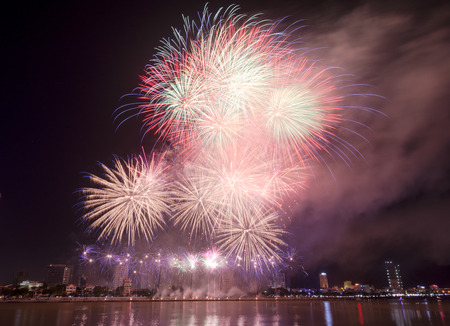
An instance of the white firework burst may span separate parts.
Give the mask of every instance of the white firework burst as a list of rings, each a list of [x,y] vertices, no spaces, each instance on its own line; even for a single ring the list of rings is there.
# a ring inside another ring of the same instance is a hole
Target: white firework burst
[[[83,215],[83,219],[90,223],[90,229],[94,230],[99,229],[98,239],[103,240],[111,237],[111,243],[121,242],[126,234],[128,244],[134,243],[137,237],[142,235],[147,241],[152,241],[157,230],[165,227],[164,215],[170,212],[170,199],[168,188],[168,182],[165,172],[163,154],[158,158],[147,159],[144,155],[126,160],[115,159],[113,169],[100,163],[104,173],[102,177],[91,174],[88,175],[91,182],[97,187],[87,187],[82,189],[82,203],[88,211]]]
[[[254,266],[264,264],[267,268],[272,262],[281,260],[279,253],[281,247],[286,245],[282,238],[286,231],[278,225],[277,221],[279,217],[276,212],[261,209],[255,210],[248,210],[244,212],[239,216],[235,216],[231,219],[224,221],[217,233],[217,239],[216,243],[223,252],[228,256],[234,256],[246,270]]]

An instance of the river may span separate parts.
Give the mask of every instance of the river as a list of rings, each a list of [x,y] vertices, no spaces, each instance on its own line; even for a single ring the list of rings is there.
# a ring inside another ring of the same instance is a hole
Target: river
[[[250,301],[197,301],[151,302],[62,302],[40,303],[0,303],[0,325],[10,326],[67,326],[135,326],[144,325],[157,326],[161,325],[188,326],[200,325],[223,326],[247,325],[256,326],[270,325],[274,326],[295,325],[301,326],[318,325],[332,326],[345,325],[446,325],[450,326],[450,301],[430,299],[402,301],[398,300],[332,300]]]

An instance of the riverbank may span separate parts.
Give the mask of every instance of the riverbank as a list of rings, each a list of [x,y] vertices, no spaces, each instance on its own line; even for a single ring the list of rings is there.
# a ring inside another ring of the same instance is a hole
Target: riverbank
[[[160,298],[138,297],[60,297],[36,298],[0,299],[0,303],[65,303],[88,302],[181,302],[190,302],[229,301],[328,301],[353,300],[357,301],[366,300],[393,300],[391,299],[404,300],[430,299],[439,300],[448,299],[450,296],[403,296],[399,297],[387,296],[365,296],[361,297],[339,296],[324,296],[310,297],[306,296],[304,297],[244,297],[222,298],[173,298],[167,297]]]

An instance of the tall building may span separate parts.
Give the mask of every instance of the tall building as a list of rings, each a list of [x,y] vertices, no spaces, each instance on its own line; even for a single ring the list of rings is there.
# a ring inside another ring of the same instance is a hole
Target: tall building
[[[325,273],[320,273],[319,276],[320,283],[320,287],[321,289],[325,289],[329,288],[328,280],[327,278],[327,274]]]
[[[275,289],[280,288],[286,288],[286,273],[277,271],[273,273],[272,276],[270,287]]]
[[[398,264],[394,264],[393,261],[388,260],[386,261],[385,262],[385,266],[388,282],[388,284],[389,288],[394,289],[403,289],[403,284],[401,278],[400,271],[400,267]]]
[[[69,284],[71,280],[71,266],[66,265],[62,264],[51,264],[47,266],[47,275],[46,279],[48,286],[52,287],[53,286],[60,284]]]
[[[28,276],[27,270],[25,269],[19,271],[14,274],[13,284],[16,285],[17,285],[27,280]]]
[[[120,263],[116,266],[113,282],[113,288],[115,291],[118,287],[123,286],[124,279],[127,278],[128,278],[128,264],[126,263]]]
[[[83,274],[79,276],[79,279],[78,286],[83,289],[88,285],[87,279],[86,275]]]
[[[123,295],[126,296],[130,296],[132,292],[132,280],[130,278],[126,277],[125,277],[123,281]]]
[[[220,289],[223,293],[227,293],[230,291],[234,284],[233,279],[233,271],[229,269],[222,272],[221,277]]]

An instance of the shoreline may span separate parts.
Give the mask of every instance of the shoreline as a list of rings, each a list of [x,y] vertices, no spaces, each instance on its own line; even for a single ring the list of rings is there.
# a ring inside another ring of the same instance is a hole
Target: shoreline
[[[286,301],[292,302],[295,301],[326,301],[349,300],[355,301],[376,300],[396,300],[400,301],[405,300],[418,300],[429,299],[440,300],[446,298],[446,296],[442,297],[432,296],[423,296],[405,297],[400,297],[301,297],[297,298],[279,297],[272,298],[262,297],[221,298],[157,298],[135,297],[83,297],[61,298],[43,298],[9,299],[0,300],[0,304],[3,303],[68,303],[91,302],[211,302],[246,301],[252,301],[256,302],[261,301],[271,302]]]

